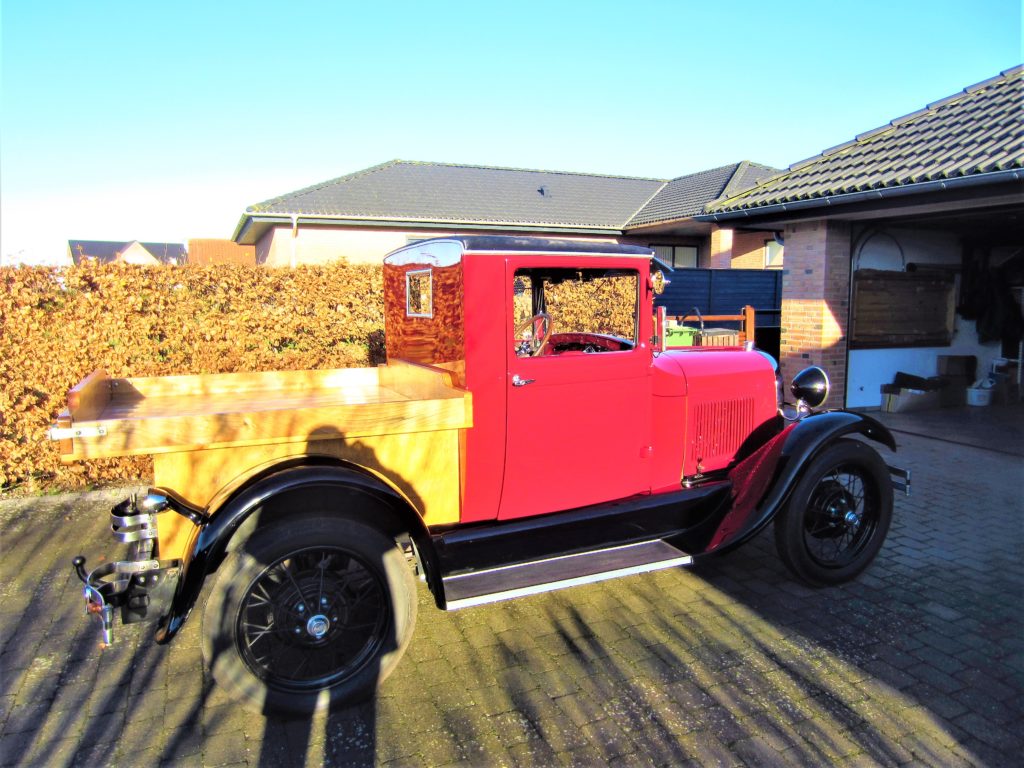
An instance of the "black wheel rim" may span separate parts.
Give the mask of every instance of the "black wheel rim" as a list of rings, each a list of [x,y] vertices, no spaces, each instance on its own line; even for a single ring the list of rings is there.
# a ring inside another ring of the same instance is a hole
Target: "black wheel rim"
[[[271,687],[294,691],[317,690],[333,686],[355,675],[382,651],[391,619],[387,588],[380,573],[355,553],[332,547],[316,547],[289,554],[266,567],[249,585],[240,604],[236,635],[241,656],[253,673]]]
[[[846,567],[858,560],[869,544],[879,523],[879,499],[877,491],[864,470],[860,466],[843,465],[834,468],[820,478],[811,495],[804,521],[804,540],[807,553],[816,564],[826,568],[837,569]]]

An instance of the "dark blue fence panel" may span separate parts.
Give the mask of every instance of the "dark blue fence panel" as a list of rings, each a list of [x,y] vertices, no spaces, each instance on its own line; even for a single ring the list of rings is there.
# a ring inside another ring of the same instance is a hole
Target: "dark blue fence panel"
[[[702,269],[680,269],[667,275],[670,282],[663,294],[655,299],[656,306],[665,306],[669,316],[682,316],[692,314],[692,308],[696,306],[703,315],[738,315],[744,306],[749,304],[755,308],[756,344],[778,358],[780,337],[782,288],[782,274],[780,270]],[[739,323],[729,323],[716,321],[712,324],[717,327],[739,327]]]
[[[698,307],[702,314],[739,314],[743,306],[750,304],[756,309],[757,326],[780,326],[782,273],[775,270],[752,270],[732,269],[722,270],[700,269],[680,269],[667,275],[670,282],[665,291],[655,302],[657,306],[665,306],[669,315],[690,315],[692,307]]]

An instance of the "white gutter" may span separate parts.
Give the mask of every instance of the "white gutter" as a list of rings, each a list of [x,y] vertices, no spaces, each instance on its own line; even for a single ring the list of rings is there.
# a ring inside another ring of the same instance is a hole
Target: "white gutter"
[[[293,214],[291,217],[292,225],[291,251],[290,260],[290,267],[293,271],[296,267],[296,245],[298,233],[298,215]]]

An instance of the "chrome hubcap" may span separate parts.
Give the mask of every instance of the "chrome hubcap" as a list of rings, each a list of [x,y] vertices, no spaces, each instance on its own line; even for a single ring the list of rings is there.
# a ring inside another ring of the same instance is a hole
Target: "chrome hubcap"
[[[307,623],[306,628],[309,635],[318,640],[323,638],[329,630],[330,626],[330,622],[326,616],[319,614],[310,618]]]

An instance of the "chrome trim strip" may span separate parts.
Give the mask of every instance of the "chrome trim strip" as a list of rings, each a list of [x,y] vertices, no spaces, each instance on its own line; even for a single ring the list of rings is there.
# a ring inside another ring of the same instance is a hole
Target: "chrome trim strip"
[[[445,602],[445,610],[453,610],[497,602],[524,596],[544,593],[569,587],[599,582],[605,580],[678,566],[690,565],[693,561],[692,555],[681,555],[677,557],[576,577],[498,592],[468,597]],[[589,553],[568,554],[527,563],[522,563],[453,576],[442,580],[447,584],[463,578],[478,576],[485,573],[492,573],[584,556]],[[606,549],[601,552],[621,550],[648,545],[652,542],[640,542]]]

